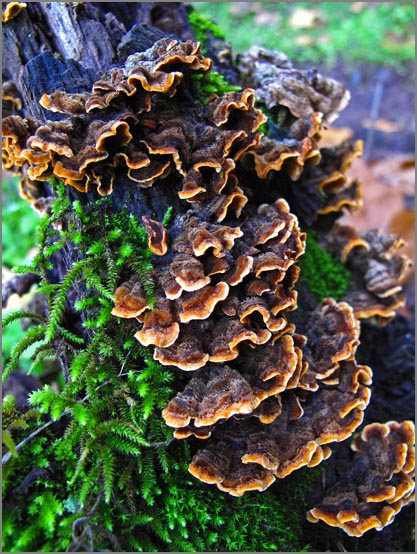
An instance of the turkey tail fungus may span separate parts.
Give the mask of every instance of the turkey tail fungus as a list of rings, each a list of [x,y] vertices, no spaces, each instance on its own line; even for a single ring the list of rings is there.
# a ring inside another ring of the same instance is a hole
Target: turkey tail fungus
[[[54,18],[55,3],[11,3],[3,9],[7,45],[19,40],[21,29],[34,29],[32,54],[25,52],[7,68],[3,100],[3,167],[20,175],[20,195],[36,207],[48,205],[47,215],[60,213],[60,225],[51,226],[53,239],[44,239],[54,257],[41,276],[62,288],[43,315],[49,320],[46,344],[57,349],[60,343],[52,331],[68,327],[69,345],[63,374],[75,399],[60,409],[66,415],[77,409],[90,395],[107,394],[106,356],[119,356],[114,403],[123,401],[122,415],[152,395],[152,408],[144,414],[165,423],[173,438],[157,445],[187,445],[189,472],[197,479],[235,497],[267,489],[303,467],[315,467],[331,456],[333,447],[352,438],[353,457],[341,478],[307,514],[308,522],[322,521],[358,538],[370,529],[382,530],[414,497],[414,428],[411,422],[372,423],[360,430],[372,392],[372,368],[360,363],[361,319],[386,324],[404,302],[401,280],[410,261],[399,252],[402,240],[376,230],[362,234],[337,222],[345,210],[354,211],[362,204],[361,184],[345,174],[352,160],[363,152],[360,140],[329,148],[320,146],[320,134],[347,104],[350,94],[343,85],[314,71],[297,70],[284,55],[257,47],[233,62],[222,41],[210,43],[210,56],[195,38],[184,6],[155,3],[60,3],[60,8],[77,30],[105,29],[102,46],[95,41],[80,50],[54,36],[41,36],[39,23]],[[348,275],[342,295],[333,292],[313,260],[308,273],[329,289],[319,299],[303,278],[303,256],[308,253],[309,237]],[[120,414],[118,433],[126,451],[145,473],[150,440],[142,435],[139,424],[124,424]],[[146,371],[143,359],[156,365],[171,387],[143,384],[129,393],[129,381]],[[76,474],[82,470],[95,438],[82,435]],[[80,342],[85,346],[84,356],[95,354],[90,365],[78,366],[71,361]],[[116,456],[106,454],[103,479],[115,480]],[[55,202],[58,184],[73,213],[59,212]],[[96,254],[109,281],[94,273],[89,264]],[[93,367],[101,379],[90,386],[81,377]],[[96,310],[106,308],[94,329],[90,310]],[[58,250],[70,233],[78,237],[65,251]],[[121,343],[113,349],[98,341],[107,336]],[[126,440],[136,441],[130,453]],[[125,362],[135,352],[135,364]],[[76,244],[87,244],[84,253]],[[112,497],[107,487],[106,502]]]

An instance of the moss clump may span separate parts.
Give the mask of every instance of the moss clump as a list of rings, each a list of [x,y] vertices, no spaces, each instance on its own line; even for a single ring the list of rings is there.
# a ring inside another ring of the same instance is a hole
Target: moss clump
[[[332,297],[338,302],[352,284],[349,271],[337,257],[332,255],[318,244],[315,232],[309,231],[307,235],[305,254],[299,259],[299,266],[301,270],[299,280],[303,282],[307,285],[309,290],[316,298],[319,302],[326,297]]]
[[[197,74],[192,77],[196,90],[197,95],[204,105],[207,102],[208,98],[214,94],[222,96],[227,92],[237,91],[241,90],[241,87],[230,84],[221,74],[216,71],[212,71],[205,75]]]
[[[193,81],[198,95],[204,104],[211,95],[215,94],[221,96],[228,92],[241,90],[241,87],[230,84],[223,75],[216,71],[211,71],[204,75],[200,74],[196,74],[192,76]],[[196,38],[201,44],[203,52],[210,33],[214,38],[225,39],[225,35],[215,23],[191,8],[188,15],[190,24],[195,34]]]
[[[18,365],[22,353],[33,345],[32,360],[37,364],[49,357],[65,356],[68,376],[59,393],[47,385],[30,395],[31,408],[23,417],[9,400],[3,407],[3,433],[7,449],[3,477],[3,501],[8,515],[4,522],[3,547],[5,551],[39,551],[94,550],[94,546],[120,551],[120,539],[112,532],[113,520],[129,511],[130,516],[122,529],[140,534],[144,524],[154,520],[145,514],[163,492],[156,482],[167,457],[166,450],[172,434],[160,417],[160,411],[174,393],[170,385],[174,377],[169,370],[160,366],[134,338],[132,326],[112,316],[114,289],[130,273],[138,273],[152,301],[153,293],[151,253],[147,245],[147,232],[127,209],[109,215],[103,207],[109,199],[101,199],[86,207],[68,200],[63,184],[53,183],[57,198],[50,214],[44,216],[39,223],[37,237],[38,252],[30,265],[17,268],[22,272],[33,271],[41,276],[40,288],[46,295],[47,311],[14,347],[3,377]],[[49,270],[55,257],[64,257],[69,248],[79,252],[81,258],[73,264],[60,283],[49,282]],[[20,311],[7,316],[5,324],[34,314]],[[68,315],[67,296],[76,292],[78,299]],[[53,224],[62,218],[65,222],[60,232]],[[151,543],[144,538],[143,546],[134,549],[146,550]],[[17,475],[22,483],[16,488]],[[77,539],[85,532],[85,540]]]
[[[226,37],[218,25],[208,18],[199,13],[193,9],[189,10],[188,18],[189,22],[195,34],[196,38],[202,45],[204,47],[205,41],[206,43],[208,33],[211,33],[213,37],[223,39]]]

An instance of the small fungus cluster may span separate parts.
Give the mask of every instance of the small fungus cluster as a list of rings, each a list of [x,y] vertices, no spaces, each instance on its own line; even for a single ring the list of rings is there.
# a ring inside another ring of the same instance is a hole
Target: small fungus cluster
[[[398,254],[398,250],[404,245],[404,241],[395,235],[378,231],[370,231],[360,234],[353,227],[335,224],[332,230],[322,240],[328,251],[336,255],[344,262],[351,272],[354,284],[346,293],[343,299],[353,307],[356,317],[361,318],[374,318],[383,323],[389,321],[395,314],[395,310],[404,304],[404,298],[401,293],[403,280],[410,263],[407,256]]]
[[[203,441],[190,463],[189,472],[200,480],[238,497],[251,489],[261,491],[303,466],[314,467],[331,455],[330,443],[347,440],[362,422],[371,395],[372,369],[357,363],[354,356],[360,340],[359,318],[388,319],[403,302],[400,281],[409,261],[396,253],[401,244],[396,238],[376,231],[358,235],[354,229],[335,223],[344,208],[353,209],[361,205],[361,187],[345,175],[352,159],[361,154],[361,142],[319,149],[320,132],[347,103],[349,95],[342,85],[313,71],[296,71],[286,58],[258,48],[238,60],[244,89],[199,99],[193,76],[209,73],[213,61],[203,56],[199,43],[163,38],[148,50],[128,56],[124,66],[111,69],[93,85],[91,92],[72,94],[60,91],[41,97],[41,106],[60,115],[58,120],[42,122],[12,114],[3,121],[3,165],[24,172],[21,194],[32,202],[42,194],[42,183],[54,177],[81,193],[96,191],[104,197],[117,189],[122,173],[141,190],[168,183],[178,199],[178,211],[166,227],[149,213],[142,218],[154,260],[152,274],[154,297],[152,301],[139,275],[128,275],[115,291],[113,316],[138,320],[137,341],[153,350],[153,358],[176,372],[183,387],[162,411],[162,416],[178,440],[193,436]],[[348,509],[339,488],[309,513],[309,521],[323,520],[356,535],[387,524],[412,494],[411,423],[368,426],[352,445],[357,454],[351,469],[356,475]],[[321,245],[340,259],[352,273],[353,285],[339,302],[326,297],[309,315],[301,329],[291,322],[291,313],[298,308],[297,282],[300,270],[297,262],[306,249],[306,231],[314,228]],[[374,473],[387,484],[374,488]]]
[[[401,508],[414,500],[415,440],[414,424],[410,420],[399,423],[392,421],[385,424],[373,423],[366,426],[354,437],[351,448],[354,453],[350,466],[349,478],[345,475],[332,487],[328,490],[320,505],[310,510],[307,514],[308,521],[315,523],[320,520],[332,526],[339,527],[352,536],[359,537],[371,529],[381,530],[392,521]]]

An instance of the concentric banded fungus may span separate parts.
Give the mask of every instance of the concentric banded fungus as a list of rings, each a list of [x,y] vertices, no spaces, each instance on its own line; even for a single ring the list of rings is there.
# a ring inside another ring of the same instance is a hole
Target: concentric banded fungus
[[[88,192],[94,184],[101,195],[108,195],[113,191],[115,170],[126,165],[129,178],[144,187],[150,187],[156,180],[166,178],[173,170],[182,176],[182,187],[178,191],[180,198],[194,201],[209,190],[224,197],[219,217],[224,219],[228,206],[234,205],[235,211],[239,211],[246,201],[242,191],[232,183],[229,191],[222,192],[228,181],[230,172],[243,152],[258,142],[260,137],[256,130],[265,119],[262,113],[254,108],[254,93],[249,89],[214,98],[205,106],[185,106],[175,97],[184,75],[190,72],[208,72],[212,61],[202,56],[199,44],[190,41],[183,43],[168,38],[159,40],[150,50],[128,57],[124,68],[115,69],[94,84],[92,93],[70,94],[60,91],[41,97],[41,105],[52,112],[57,112],[70,116],[60,121],[43,123],[8,117],[4,122],[3,134],[7,139],[3,144],[4,157],[8,160],[9,167],[27,164],[29,177],[34,180],[43,181],[55,175],[67,185],[74,187],[81,192]],[[201,171],[211,171],[213,177],[207,181]],[[119,103],[117,111],[113,107],[115,98]]]
[[[174,433],[177,438],[184,438],[186,430],[187,436],[194,433],[195,428],[205,427],[207,436],[218,421],[227,419],[234,415],[251,414],[264,400],[277,395],[285,390],[299,365],[299,351],[295,348],[292,337],[288,335],[283,335],[276,344],[262,346],[249,352],[245,359],[237,363],[235,369],[228,366],[216,366],[211,364],[196,373],[189,382],[184,391],[172,399],[162,413],[166,423],[170,426],[180,430],[180,434]],[[269,406],[269,415],[260,413],[260,419],[272,419],[272,411],[276,417],[280,412]]]
[[[275,139],[268,137],[262,137],[259,147],[253,150],[246,152],[244,156],[244,163],[248,166],[248,157],[253,156],[255,171],[260,179],[265,179],[272,170],[279,171],[284,168],[293,180],[297,180],[300,176],[304,168],[304,164],[308,161],[312,164],[318,163],[321,155],[309,135],[301,140],[293,139],[287,139],[281,142]]]
[[[345,172],[353,159],[361,154],[363,148],[360,140],[355,143],[345,143],[338,147],[320,149],[321,158],[314,164],[308,164],[294,185],[286,185],[290,198],[290,202],[303,222],[309,226],[315,225],[320,228],[322,220],[329,220],[332,224],[342,213],[343,208],[353,211],[361,207],[362,199],[362,190],[359,181],[347,178]]]
[[[216,428],[206,446],[195,455],[188,469],[192,474],[204,482],[216,484],[220,490],[224,490],[235,496],[239,496],[247,490],[263,490],[273,482],[276,477],[281,478],[306,465],[312,467],[330,455],[329,443],[342,441],[349,437],[363,420],[363,411],[369,402],[370,394],[371,371],[368,367],[356,365],[353,361],[341,362],[339,369],[339,381],[337,385],[329,386],[323,385],[317,392],[307,393],[302,404],[303,412],[301,417],[294,409],[292,397],[285,392],[282,396],[282,412],[273,422],[266,426],[253,417],[238,421],[231,419]],[[221,464],[218,457],[221,452]]]
[[[321,521],[344,530],[350,536],[359,537],[371,529],[381,530],[392,522],[396,514],[406,505],[414,501],[415,438],[414,425],[410,420],[400,423],[391,421],[385,424],[375,423],[368,425],[354,438],[351,447],[355,453],[350,463],[351,469],[349,479],[345,475],[328,491],[320,504],[307,512],[307,519],[313,523]]]
[[[209,362],[228,362],[236,358],[243,344],[263,345],[273,336],[283,332],[287,324],[284,312],[295,307],[296,295],[293,290],[296,280],[290,270],[304,250],[306,236],[299,231],[296,218],[289,212],[288,205],[282,198],[271,205],[261,205],[253,216],[240,228],[205,222],[200,213],[189,210],[177,220],[168,232],[171,246],[168,250],[167,267],[160,266],[154,276],[157,315],[153,316],[141,312],[136,315],[125,302],[132,303],[130,296],[126,296],[126,290],[130,292],[133,286],[129,280],[116,290],[117,307],[112,313],[121,317],[138,317],[145,327],[135,335],[142,344],[156,346],[154,357],[164,365],[175,365],[181,369],[195,370]],[[132,304],[144,312],[150,308],[145,289],[136,285],[134,289],[135,298]],[[160,339],[168,325],[171,330],[175,321],[175,341],[166,343]],[[262,296],[254,288],[255,282],[262,288]],[[161,304],[167,314],[162,317]],[[287,283],[287,272],[290,277]]]
[[[347,226],[335,225],[331,232],[326,235],[323,242],[328,250],[337,255],[345,262],[352,275],[355,287],[348,290],[343,299],[352,306],[357,318],[369,318],[375,316],[382,322],[388,320],[395,314],[395,310],[404,304],[405,298],[401,295],[403,278],[411,263],[407,257],[396,252],[405,244],[397,236],[377,231],[372,231],[359,235],[354,229]]]
[[[320,163],[315,168],[311,168],[311,172],[313,180],[318,183],[319,189],[327,194],[336,193],[346,188],[348,180],[346,173],[354,159],[362,155],[363,151],[363,144],[361,140],[354,142],[347,142],[343,143],[339,146],[330,148],[324,148],[320,149],[321,157]]]
[[[337,116],[338,112],[344,109],[349,101],[350,95],[343,85],[332,79],[324,77],[315,71],[303,71],[294,69],[288,59],[283,54],[255,46],[246,53],[240,56],[238,62],[239,68],[246,82],[254,88],[257,99],[269,109],[285,106],[295,118],[313,115],[316,111],[322,113],[327,123],[331,123]]]
[[[239,58],[243,89],[201,99],[197,78],[209,72],[213,61],[203,56],[199,43],[164,37],[151,48],[128,57],[123,67],[114,67],[94,83],[90,92],[73,94],[59,90],[42,96],[40,105],[51,113],[51,122],[10,115],[3,120],[3,166],[22,175],[21,194],[41,208],[47,209],[45,182],[54,177],[73,189],[70,196],[88,192],[105,196],[122,187],[113,205],[132,197],[135,215],[144,224],[152,257],[152,299],[138,275],[129,277],[129,268],[122,268],[120,286],[115,290],[113,316],[137,320],[136,340],[153,350],[154,360],[185,372],[178,381],[178,391],[161,413],[177,440],[193,436],[207,442],[193,457],[189,470],[197,478],[237,497],[251,490],[263,490],[303,466],[313,467],[331,454],[329,443],[347,440],[360,424],[370,397],[371,369],[356,364],[355,352],[359,342],[358,317],[390,317],[402,302],[399,284],[408,261],[395,253],[400,244],[392,237],[374,232],[360,236],[352,229],[333,225],[343,208],[360,206],[361,186],[344,175],[352,159],[361,154],[361,143],[347,143],[335,148],[319,148],[321,126],[332,121],[350,97],[343,86],[312,71],[296,71],[284,56],[259,49]],[[378,444],[401,461],[382,476],[390,482],[373,490],[374,466],[358,494],[373,505],[391,504],[369,513],[387,521],[401,504],[411,500],[409,430],[390,423],[385,427],[374,426],[352,444],[372,467],[374,452],[368,453],[367,444]],[[297,308],[298,261],[306,249],[306,231],[314,228],[323,247],[340,257],[352,274],[354,285],[338,303],[329,297],[313,309],[307,300],[302,334],[287,314]],[[336,504],[338,521],[348,527],[356,523],[373,528],[362,503],[354,514]],[[175,216],[166,229],[157,219],[158,191],[148,188],[160,186],[166,201],[172,201]],[[255,100],[270,113],[269,119],[255,106]],[[310,518],[321,519],[319,508],[312,510]],[[267,121],[268,137],[258,130]],[[18,99],[4,98],[19,108]]]
[[[175,343],[179,334],[179,324],[175,321],[175,317],[171,310],[171,306],[169,300],[159,300],[153,310],[147,312],[142,316],[139,314],[135,317],[143,323],[143,328],[134,335],[144,346],[152,345],[156,345],[160,347],[168,347]],[[115,311],[112,313],[118,315]],[[118,313],[120,314],[120,309]]]
[[[340,361],[351,358],[354,354],[359,343],[359,323],[355,317],[352,308],[345,302],[337,303],[329,297],[313,312],[308,321],[308,330],[306,334],[307,341],[303,348],[304,360],[309,363],[309,368],[299,386],[309,388],[315,385],[310,381],[313,374],[315,379],[326,380],[338,369]]]
[[[131,318],[139,316],[143,312],[151,306],[148,300],[146,291],[139,278],[132,277],[129,281],[124,283],[116,290],[114,299],[115,305],[112,311],[112,314],[119,317],[127,318]]]
[[[91,93],[74,94],[68,95],[60,91],[42,97],[41,104],[47,109],[69,115],[77,115],[97,109],[104,110],[109,107],[114,100],[124,96],[133,97],[138,94],[137,103],[141,107],[140,111],[149,111],[151,106],[150,93],[157,92],[174,96],[186,70],[206,72],[211,68],[211,60],[202,56],[200,44],[191,41],[181,42],[171,38],[163,38],[155,43],[155,45],[144,52],[139,52],[128,57],[124,68],[112,69],[93,85]]]

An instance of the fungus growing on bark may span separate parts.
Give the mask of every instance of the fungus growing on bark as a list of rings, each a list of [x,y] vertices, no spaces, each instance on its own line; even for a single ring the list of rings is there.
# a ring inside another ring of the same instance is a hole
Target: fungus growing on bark
[[[146,311],[143,315],[139,314],[135,317],[143,323],[143,328],[134,335],[139,342],[145,346],[154,345],[161,347],[169,347],[175,342],[179,334],[179,324],[175,321],[175,317],[171,310],[171,306],[169,300],[159,300],[155,305],[154,309]],[[116,315],[120,315],[120,311]]]
[[[147,217],[143,215],[142,219],[146,230],[148,234],[148,246],[151,251],[156,255],[161,256],[165,255],[168,249],[167,240],[167,234],[162,224]]]
[[[183,392],[174,397],[163,411],[162,415],[167,425],[180,430],[180,434],[174,433],[177,438],[183,438],[185,429],[192,435],[195,428],[205,427],[207,432],[211,432],[215,424],[236,415],[252,414],[259,405],[266,399],[276,396],[285,390],[298,365],[299,360],[292,337],[288,335],[283,335],[274,346],[270,345],[261,346],[251,351],[248,356],[234,367],[209,364],[203,369],[198,371],[189,382]],[[278,415],[275,407],[269,406],[269,415],[260,413],[261,419],[272,419],[272,414]],[[252,352],[257,352],[257,357],[250,356]]]
[[[322,240],[328,250],[340,257],[352,274],[354,288],[348,289],[343,299],[351,305],[358,319],[375,317],[381,322],[388,321],[394,315],[397,308],[404,305],[405,297],[401,294],[403,277],[410,266],[410,260],[404,255],[397,252],[405,243],[395,235],[376,231],[370,231],[360,235],[352,228],[348,226],[335,225],[331,231]]]
[[[285,311],[295,308],[294,280],[285,281],[286,274],[295,263],[304,250],[305,235],[299,231],[296,218],[289,212],[288,204],[282,199],[271,205],[261,205],[253,216],[240,227],[231,227],[216,223],[209,223],[197,212],[189,209],[167,232],[170,244],[166,265],[161,265],[154,275],[156,298],[166,303],[170,324],[177,323],[179,331],[174,342],[163,345],[159,339],[160,333],[150,333],[146,331],[148,323],[153,328],[161,318],[146,317],[145,329],[136,333],[136,338],[143,344],[156,346],[154,357],[164,365],[172,365],[189,370],[197,369],[209,361],[216,362],[228,362],[236,358],[243,344],[262,345],[286,327]],[[132,302],[125,290],[131,291],[132,286],[129,280],[116,290],[116,308],[112,313],[121,317],[136,317],[133,310],[123,305],[127,302]],[[136,286],[134,290],[134,307],[137,303],[144,312],[149,309],[145,288]],[[261,296],[254,291],[254,283],[259,283],[263,291]]]
[[[408,262],[397,254],[398,240],[374,231],[360,236],[352,229],[334,225],[344,208],[357,208],[362,201],[359,183],[346,178],[347,167],[363,148],[360,142],[320,149],[320,128],[334,119],[350,97],[344,86],[313,71],[296,71],[285,57],[259,49],[239,58],[243,90],[211,95],[202,101],[195,76],[205,76],[213,62],[202,54],[200,44],[168,37],[157,41],[152,48],[129,56],[122,67],[113,68],[99,78],[89,91],[74,94],[60,91],[42,95],[41,106],[57,117],[44,122],[12,115],[3,120],[3,157],[5,166],[22,174],[21,193],[40,208],[46,182],[54,176],[77,193],[108,196],[129,183],[129,193],[121,192],[123,200],[137,197],[136,215],[146,229],[152,265],[148,277],[152,285],[152,300],[140,275],[131,275],[130,266],[123,269],[114,297],[113,316],[137,320],[136,339],[144,346],[153,348],[153,359],[184,373],[178,381],[177,392],[161,413],[177,440],[193,436],[206,442],[195,453],[188,469],[195,477],[237,497],[251,490],[263,490],[303,466],[314,467],[331,454],[329,444],[347,440],[363,421],[363,413],[370,400],[371,369],[356,362],[355,356],[360,337],[358,318],[390,317],[402,302],[400,282]],[[307,233],[314,230],[319,244],[340,258],[352,275],[353,285],[339,302],[327,297],[319,304],[297,285],[300,269],[297,264],[305,250]],[[391,497],[369,493],[366,500],[379,504],[393,499],[390,510],[410,497],[408,461],[390,477],[397,492]],[[173,220],[165,227],[153,212],[159,195],[145,189],[160,186],[175,206]],[[375,426],[363,436],[365,442],[379,432]],[[255,100],[271,115],[267,118],[255,105]],[[388,423],[389,431],[395,437],[402,433]],[[291,321],[291,313],[300,307],[301,316]],[[351,521],[343,512],[340,521],[348,526]],[[267,121],[268,137],[260,129]],[[367,452],[358,438],[354,445]],[[311,517],[321,518],[317,509]]]
[[[190,472],[204,482],[216,484],[220,490],[224,490],[235,496],[239,496],[247,490],[263,490],[278,478],[283,478],[303,466],[312,467],[330,455],[329,443],[342,441],[349,437],[362,421],[363,411],[369,402],[370,394],[368,386],[371,381],[371,373],[369,367],[356,365],[353,361],[341,363],[339,370],[339,383],[335,385],[324,385],[316,392],[306,394],[302,404],[303,415],[299,418],[299,410],[294,411],[293,398],[285,392],[282,397],[282,410],[279,416],[271,423],[265,426],[257,419],[252,417],[239,421],[232,419],[216,427],[207,443],[194,457],[189,468]],[[222,465],[218,464],[218,452],[222,454]]]
[[[316,71],[306,71],[294,69],[285,54],[260,47],[254,46],[246,53],[239,56],[238,66],[246,82],[255,89],[256,98],[269,109],[286,107],[294,117],[299,118],[312,115],[316,112],[321,112],[327,123],[331,123],[346,106],[351,95],[339,82],[323,76]]]
[[[43,123],[30,119],[30,128],[22,129],[27,123],[18,116],[13,119],[7,118],[2,133],[8,138],[2,147],[11,166],[29,164],[29,177],[40,181],[47,180],[54,175],[65,183],[81,192],[87,192],[96,187],[99,194],[105,196],[112,193],[116,172],[125,165],[129,178],[145,188],[177,171],[182,178],[182,187],[178,189],[179,197],[193,202],[209,191],[226,196],[218,217],[224,218],[226,206],[235,204],[238,211],[245,199],[240,189],[236,187],[225,195],[224,189],[230,172],[244,151],[258,143],[261,135],[255,131],[266,119],[260,110],[254,109],[254,95],[251,89],[227,93],[221,97],[213,97],[206,105],[184,106],[175,94],[188,72],[205,73],[211,68],[211,60],[203,57],[199,44],[189,41],[184,43],[164,37],[148,50],[129,56],[124,67],[112,70],[93,85],[92,92],[71,94],[61,91],[43,95],[40,102],[45,109],[68,116],[64,119]],[[209,181],[201,172],[211,170],[212,176]],[[114,108],[115,100],[121,105]]]
[[[119,317],[128,318],[133,318],[139,316],[141,313],[150,308],[150,304],[147,295],[146,291],[139,278],[133,276],[130,280],[124,283],[116,290],[114,298],[115,306],[112,311],[112,314]]]
[[[338,369],[340,361],[351,358],[354,354],[359,343],[359,322],[355,317],[351,306],[345,302],[336,303],[332,298],[326,298],[311,315],[308,321],[306,336],[306,343],[303,348],[303,359],[309,364],[309,370],[305,373],[303,386],[307,386],[309,379],[314,372],[314,379],[327,379]],[[310,381],[308,387],[314,386]]]
[[[359,537],[372,528],[379,531],[392,522],[395,516],[404,506],[414,501],[415,437],[413,421],[406,421],[399,423],[392,421],[385,424],[373,423],[366,426],[356,435],[351,445],[354,454],[350,462],[350,474],[341,476],[339,481],[327,491],[321,503],[307,512],[307,520],[314,523],[322,521],[329,525],[341,528],[350,536]]]

